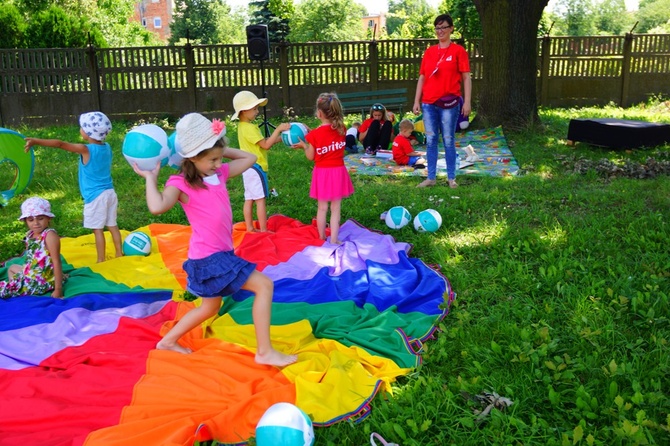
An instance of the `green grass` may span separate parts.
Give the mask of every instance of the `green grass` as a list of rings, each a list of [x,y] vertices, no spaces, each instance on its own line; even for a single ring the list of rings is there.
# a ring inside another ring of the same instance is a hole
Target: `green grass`
[[[626,151],[612,151],[581,144],[571,148],[564,143],[570,118],[609,117],[670,122],[670,103],[657,100],[625,110],[614,107],[540,110],[544,129],[505,135],[524,174],[510,178],[459,176],[460,188],[416,189],[417,179],[353,176],[356,193],[343,203],[343,219],[354,219],[367,227],[389,233],[414,245],[412,255],[439,266],[458,295],[435,340],[426,344],[424,366],[395,383],[393,395],[381,395],[372,402],[372,414],[360,423],[346,422],[316,431],[318,445],[364,445],[373,431],[401,445],[592,445],[670,444],[669,352],[670,236],[670,176],[663,172],[641,180],[633,167],[650,163],[648,157],[666,168],[670,158],[670,146]],[[54,225],[62,236],[83,235],[75,155],[41,147],[36,153],[35,178],[27,191],[0,211],[2,257],[19,254],[24,227],[17,220],[21,200],[35,194],[51,200],[56,216]],[[270,152],[270,181],[280,194],[268,203],[269,214],[283,214],[310,223],[317,206],[308,196],[311,166],[302,153],[279,145]],[[118,152],[113,174],[120,199],[119,227],[130,230],[152,222],[186,223],[181,209],[175,209],[162,216],[152,216],[145,208],[143,183],[119,154],[123,136],[133,123],[118,123],[109,141]],[[413,214],[429,206],[440,211],[445,223],[435,235],[419,235],[410,226],[393,232],[379,220],[379,213],[395,205],[405,205]],[[474,410],[484,408],[460,395],[492,390],[515,401],[506,411],[495,410],[479,425]],[[77,127],[15,129],[26,135],[77,140]],[[242,183],[238,177],[229,184],[236,222],[242,219]],[[236,144],[235,125],[228,126],[232,146]],[[0,187],[8,180],[5,170],[0,170]],[[174,172],[165,167],[161,179]],[[309,125],[315,124],[309,117],[302,120]]]

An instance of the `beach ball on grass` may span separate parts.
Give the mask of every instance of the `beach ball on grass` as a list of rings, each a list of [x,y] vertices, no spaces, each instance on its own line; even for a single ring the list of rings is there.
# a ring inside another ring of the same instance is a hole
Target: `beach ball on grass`
[[[291,127],[290,130],[284,131],[282,133],[282,142],[288,146],[292,146],[296,144],[300,141],[305,141],[305,138],[308,132],[308,128],[304,124],[300,123],[291,123]]]
[[[440,227],[442,223],[442,218],[440,214],[436,210],[432,209],[428,209],[422,211],[418,213],[414,219],[414,225],[415,229],[419,232],[429,232],[431,233],[437,231]]]
[[[385,222],[389,228],[394,229],[399,229],[407,225],[411,220],[411,215],[407,209],[402,206],[395,206],[390,209],[387,212],[385,219]]]
[[[122,147],[122,153],[131,166],[136,163],[140,170],[153,170],[158,161],[163,166],[167,164],[170,151],[168,144],[168,138],[166,132],[161,128],[154,124],[145,124],[133,128],[125,136]]]
[[[259,446],[310,446],[314,444],[314,433],[311,419],[300,409],[296,406],[289,403],[281,402],[273,405],[266,411],[259,421],[256,428],[256,444]]]
[[[168,158],[167,165],[175,169],[179,169],[183,161],[183,157],[179,154],[180,146],[176,139],[177,134],[175,130],[168,138],[168,143],[169,153]]]
[[[123,254],[126,256],[146,256],[150,254],[151,250],[151,240],[149,236],[143,232],[139,231],[133,231],[124,240],[122,247]]]

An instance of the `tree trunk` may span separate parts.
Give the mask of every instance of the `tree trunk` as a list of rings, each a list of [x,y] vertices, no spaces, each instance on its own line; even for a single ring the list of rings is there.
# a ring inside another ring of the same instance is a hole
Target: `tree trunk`
[[[537,108],[537,77],[538,73],[537,32],[542,13],[549,0],[473,0],[480,17],[483,33],[482,53],[484,58],[483,65],[483,82],[475,100],[477,116],[487,126],[502,125],[511,129],[522,129],[539,123]]]

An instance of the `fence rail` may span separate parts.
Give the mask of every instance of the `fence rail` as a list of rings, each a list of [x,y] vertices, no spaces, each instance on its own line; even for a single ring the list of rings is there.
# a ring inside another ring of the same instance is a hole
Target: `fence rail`
[[[207,113],[232,113],[232,96],[242,89],[249,89],[260,95],[266,94],[270,100],[267,111],[269,116],[281,115],[283,107],[290,107],[297,113],[309,113],[318,94],[323,91],[351,92],[395,88],[408,88],[408,103],[412,102],[422,54],[434,39],[281,44],[272,46],[270,59],[260,62],[249,59],[246,45],[167,46],[163,47],[0,50],[0,126],[13,125],[23,122],[50,123],[70,120],[83,111],[99,108],[115,119],[177,116],[195,110]],[[552,37],[538,38],[538,104],[549,106],[596,105],[613,102],[625,106],[648,99],[651,95],[670,95],[670,35],[629,35],[623,36]],[[479,84],[484,77],[481,40],[474,39],[463,43],[470,56],[475,102]]]

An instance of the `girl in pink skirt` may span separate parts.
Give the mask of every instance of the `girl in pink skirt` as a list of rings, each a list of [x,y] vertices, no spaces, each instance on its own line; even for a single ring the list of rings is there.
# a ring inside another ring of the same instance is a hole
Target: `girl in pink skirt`
[[[318,203],[317,220],[317,228],[320,239],[326,240],[326,215],[330,207],[330,243],[341,244],[338,238],[340,224],[341,206],[342,199],[351,195],[354,191],[353,185],[344,163],[346,140],[346,128],[343,121],[343,109],[341,103],[335,93],[321,93],[318,98],[316,104],[316,117],[321,120],[321,125],[307,134],[305,142],[301,141],[293,147],[304,149],[306,158],[315,162],[310,192],[310,197],[316,199]]]

